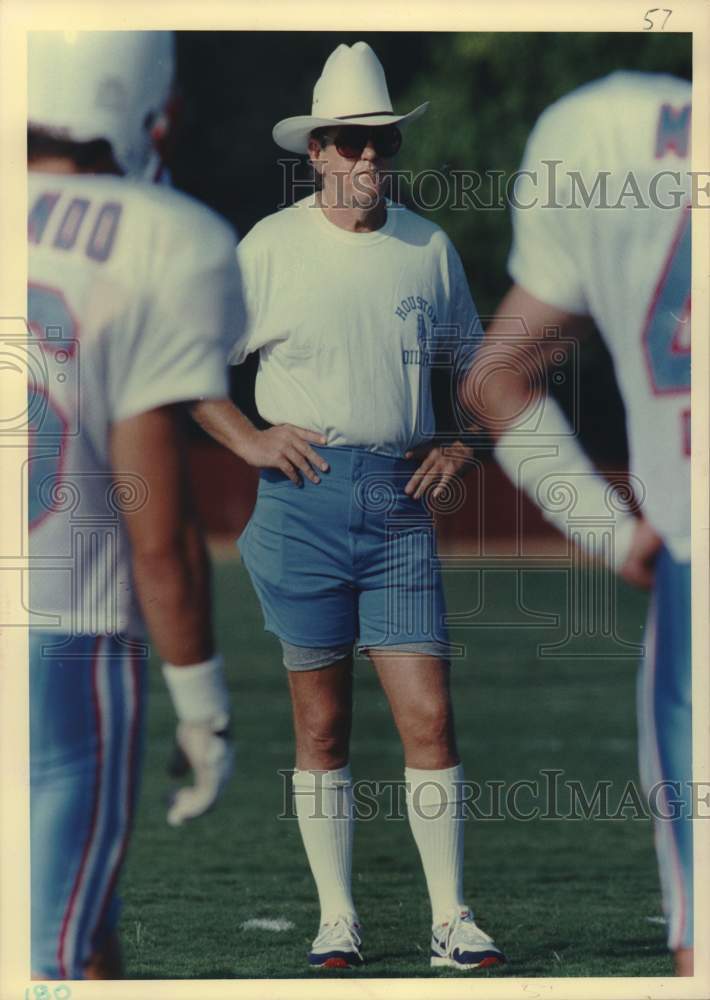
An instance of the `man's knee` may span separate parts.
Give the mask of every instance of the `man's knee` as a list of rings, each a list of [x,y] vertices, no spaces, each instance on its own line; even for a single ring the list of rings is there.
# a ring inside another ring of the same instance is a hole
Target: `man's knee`
[[[307,704],[299,704],[294,714],[295,732],[299,760],[308,760],[307,766],[328,769],[338,768],[348,761],[349,753],[349,744],[351,717],[349,701],[344,704],[336,699],[318,698]]]
[[[436,769],[448,767],[457,755],[452,715],[447,704],[420,706],[408,713],[400,726],[402,740],[408,763],[412,766]]]
[[[296,735],[299,742],[321,753],[330,754],[336,753],[348,744],[350,724],[349,712],[339,709],[327,709],[314,706],[314,710],[310,711],[305,719],[301,719],[297,725]]]
[[[448,739],[452,730],[452,715],[448,703],[441,701],[436,703],[420,704],[410,706],[403,721],[409,738],[423,744],[436,744]]]

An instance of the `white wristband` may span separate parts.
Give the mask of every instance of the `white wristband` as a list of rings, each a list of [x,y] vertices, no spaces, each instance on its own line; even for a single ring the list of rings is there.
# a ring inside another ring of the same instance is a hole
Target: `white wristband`
[[[549,396],[544,402],[541,418],[533,435],[509,429],[498,440],[494,453],[497,461],[517,488],[523,491],[538,507],[544,517],[566,536],[571,529],[580,545],[618,570],[627,558],[636,526],[636,518],[623,507],[616,490],[596,470],[578,443],[566,418],[556,401]]]
[[[221,655],[217,654],[210,659],[198,664],[183,666],[178,666],[168,663],[163,664],[162,671],[179,721],[194,724],[211,723],[217,728],[223,728],[228,723],[230,704]]]

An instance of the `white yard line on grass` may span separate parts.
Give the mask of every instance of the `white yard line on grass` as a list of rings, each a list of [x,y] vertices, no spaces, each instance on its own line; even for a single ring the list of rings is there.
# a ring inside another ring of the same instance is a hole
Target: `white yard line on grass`
[[[246,921],[241,924],[241,930],[260,930],[272,932],[283,932],[291,930],[294,928],[293,922],[283,917],[277,918],[253,918]]]

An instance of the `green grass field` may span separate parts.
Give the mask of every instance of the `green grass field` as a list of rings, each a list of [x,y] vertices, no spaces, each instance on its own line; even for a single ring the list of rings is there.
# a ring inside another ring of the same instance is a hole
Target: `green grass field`
[[[217,632],[228,663],[238,750],[237,773],[214,813],[182,829],[169,829],[163,816],[170,782],[164,773],[172,742],[174,717],[157,668],[152,675],[146,768],[135,834],[123,881],[124,907],[122,929],[128,978],[295,978],[311,976],[304,957],[318,924],[317,902],[294,819],[279,820],[284,793],[279,770],[293,767],[290,703],[276,640],[262,629],[261,614],[244,569],[235,561],[216,566]],[[671,974],[665,947],[650,820],[646,819],[514,819],[473,819],[466,824],[466,888],[479,922],[506,951],[510,963],[503,969],[477,974],[484,977],[631,976]],[[560,769],[590,794],[595,780],[613,781],[609,800],[615,809],[625,784],[636,777],[634,698],[635,659],[540,659],[537,644],[561,639],[565,621],[557,628],[479,627],[453,630],[452,638],[468,644],[468,656],[455,664],[453,685],[460,747],[468,780],[540,780],[541,769]],[[368,965],[348,976],[411,977],[455,975],[447,971],[433,973],[428,964],[429,914],[423,877],[406,820],[380,817],[357,824],[354,863],[355,897],[363,921]],[[355,779],[401,780],[402,754],[382,693],[366,660],[357,662],[352,768]],[[530,573],[523,596],[529,606],[565,614],[561,573]],[[640,642],[646,598],[622,587],[618,600],[618,633],[625,641]],[[487,621],[516,620],[509,574],[494,574],[486,596]],[[450,612],[463,612],[475,605],[479,587],[471,571],[447,574]],[[295,929],[279,933],[241,929],[252,918],[286,918]],[[525,811],[535,803],[523,789],[518,803]],[[587,650],[605,649],[604,641],[585,639]]]

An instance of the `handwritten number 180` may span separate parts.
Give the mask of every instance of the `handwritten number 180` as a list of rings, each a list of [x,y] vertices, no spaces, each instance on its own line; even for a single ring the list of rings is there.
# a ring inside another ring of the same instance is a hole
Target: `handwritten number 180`
[[[71,996],[71,991],[69,987],[63,984],[51,989],[47,986],[43,984],[28,988],[25,992],[25,1000],[68,1000]]]

